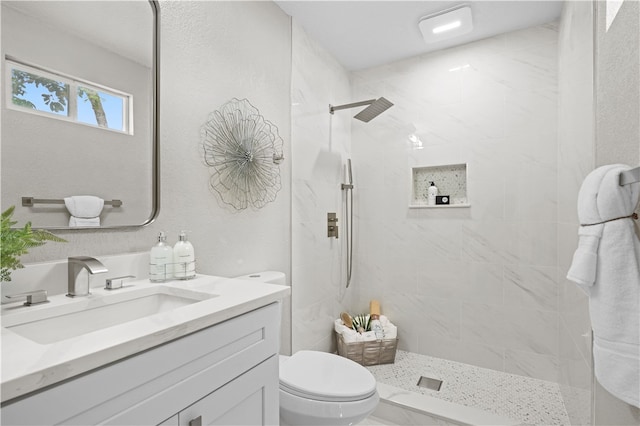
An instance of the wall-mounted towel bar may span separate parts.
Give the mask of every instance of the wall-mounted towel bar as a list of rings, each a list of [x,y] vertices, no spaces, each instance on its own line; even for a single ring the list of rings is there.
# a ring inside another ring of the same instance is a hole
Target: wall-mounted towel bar
[[[622,186],[633,183],[640,182],[640,167],[636,167],[636,168],[626,171],[620,173],[619,178],[619,185]]]
[[[620,186],[628,185],[632,183],[640,182],[640,167],[636,167],[635,169],[628,170],[624,172],[620,173]]]
[[[63,204],[65,203],[63,199],[39,199],[31,197],[22,197],[22,206],[27,207],[32,207],[36,204]],[[109,205],[115,207],[122,207],[122,201],[115,199],[113,200],[105,200],[103,205]]]

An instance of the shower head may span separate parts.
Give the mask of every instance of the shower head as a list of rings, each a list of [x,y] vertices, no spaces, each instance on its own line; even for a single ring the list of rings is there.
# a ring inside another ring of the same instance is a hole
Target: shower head
[[[376,100],[370,105],[366,108],[353,117],[364,122],[368,122],[390,108],[394,104],[389,101],[383,97]]]
[[[353,117],[364,122],[368,122],[382,113],[392,106],[395,105],[383,97],[379,97],[381,98],[336,106],[329,105],[329,109],[331,114],[338,110],[352,108],[367,105],[369,105]]]

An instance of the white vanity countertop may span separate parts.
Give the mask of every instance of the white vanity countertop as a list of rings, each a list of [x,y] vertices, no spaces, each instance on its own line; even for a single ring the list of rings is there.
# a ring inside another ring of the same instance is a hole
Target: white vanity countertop
[[[169,281],[161,285],[205,293],[217,296],[178,309],[156,314],[49,344],[39,344],[4,327],[4,323],[15,313],[49,307],[56,303],[63,304],[86,298],[68,298],[63,295],[50,296],[51,303],[28,307],[22,306],[22,301],[2,306],[3,327],[1,333],[1,394],[3,402],[48,386],[207,327],[214,325],[285,298],[290,294],[290,287],[233,278],[198,275],[195,279],[184,281]],[[92,288],[92,295],[87,297],[99,299],[102,295],[155,286],[147,280],[127,282],[125,288],[109,292],[105,290]]]

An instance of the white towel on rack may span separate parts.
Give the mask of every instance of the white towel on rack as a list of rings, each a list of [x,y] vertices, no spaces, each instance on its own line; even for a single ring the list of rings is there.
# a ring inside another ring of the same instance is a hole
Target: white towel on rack
[[[69,227],[83,227],[100,226],[100,215],[103,209],[104,204],[104,200],[98,197],[92,196],[72,196],[64,198],[65,205],[71,216],[69,222]]]
[[[629,218],[610,220],[631,215],[636,207],[640,196],[640,184],[619,186],[619,173],[631,167],[618,164],[600,167],[589,174],[583,182],[578,197],[578,216],[581,224],[596,224],[591,226],[580,226],[579,241],[567,278],[575,282],[589,297],[589,308],[594,337],[593,351],[595,375],[603,387],[616,397],[640,408],[640,241],[635,233],[633,220]]]

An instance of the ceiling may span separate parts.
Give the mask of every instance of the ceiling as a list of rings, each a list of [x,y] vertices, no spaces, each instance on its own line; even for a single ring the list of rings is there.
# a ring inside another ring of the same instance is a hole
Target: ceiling
[[[360,70],[429,52],[467,43],[499,34],[549,22],[559,18],[562,8],[563,1],[529,1],[523,0],[501,1],[345,1],[297,1],[277,0],[277,4],[314,39],[330,52],[347,70]],[[471,5],[474,30],[471,32],[453,39],[427,45],[424,41],[418,27],[419,18],[462,4]]]

